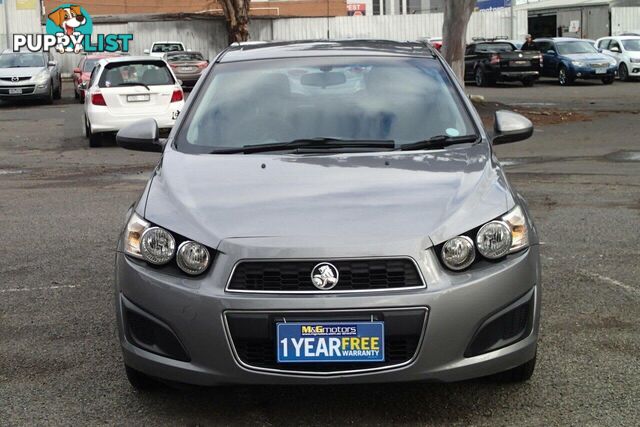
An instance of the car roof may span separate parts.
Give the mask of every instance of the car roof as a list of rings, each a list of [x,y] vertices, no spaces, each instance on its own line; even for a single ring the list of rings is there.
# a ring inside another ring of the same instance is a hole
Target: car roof
[[[156,41],[151,44],[184,44],[180,41]]]
[[[107,63],[130,62],[154,62],[163,61],[161,58],[157,57],[142,55],[137,56],[119,56],[105,57],[101,59],[101,62]]]
[[[608,36],[600,39],[598,40],[607,39],[626,40],[640,39],[640,36]]]
[[[165,55],[169,56],[174,55],[184,55],[185,53],[188,54],[198,54],[202,55],[202,53],[198,51],[172,51],[168,52],[165,52]]]
[[[579,41],[588,41],[585,39],[566,37],[546,37],[544,38],[538,38],[534,40],[537,41],[549,41],[560,42]]]
[[[223,63],[227,62],[304,57],[351,56],[370,56],[435,57],[433,50],[430,46],[417,42],[401,42],[385,40],[373,40],[369,39],[357,40],[310,40],[279,42],[254,42],[246,44],[240,43],[234,43],[222,54],[218,61]]]
[[[122,54],[118,53],[102,53],[100,54],[92,54],[84,55],[85,60],[86,59],[97,59],[110,58],[114,58],[122,56]]]
[[[7,54],[11,53],[20,54],[35,54],[48,55],[48,52],[39,51],[37,52],[33,52],[26,50],[21,50],[17,52],[15,52],[11,49],[6,49],[2,51],[1,54]]]

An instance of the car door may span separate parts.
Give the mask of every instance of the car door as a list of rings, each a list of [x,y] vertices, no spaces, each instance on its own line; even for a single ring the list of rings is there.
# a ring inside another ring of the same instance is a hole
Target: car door
[[[473,79],[473,74],[475,66],[476,60],[475,50],[476,44],[472,44],[467,47],[465,53],[465,80],[469,80]]]
[[[543,56],[543,63],[542,72],[543,76],[552,77],[556,77],[557,75],[558,66],[560,61],[556,48],[553,42],[549,42],[545,41],[539,43],[540,49]]]
[[[622,59],[622,47],[620,43],[616,40],[612,38],[606,50],[603,52],[612,57],[616,60],[617,64],[621,64],[620,63]]]

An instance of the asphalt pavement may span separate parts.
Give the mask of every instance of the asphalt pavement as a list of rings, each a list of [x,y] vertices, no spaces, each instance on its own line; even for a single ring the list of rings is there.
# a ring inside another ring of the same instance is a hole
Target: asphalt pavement
[[[640,83],[586,83],[566,89],[547,81],[529,89],[515,84],[489,88],[468,87],[468,92],[539,114],[540,110],[584,112],[579,119],[538,127],[531,140],[497,147],[497,154],[507,169],[510,181],[528,200],[542,239],[543,285],[542,323],[537,368],[532,380],[524,384],[497,384],[486,379],[445,385],[421,383],[363,386],[266,387],[166,388],[144,393],[134,391],[126,381],[116,334],[113,301],[113,264],[115,243],[129,205],[139,196],[159,154],[125,151],[111,142],[104,147],[91,150],[81,133],[81,105],[75,103],[67,86],[64,99],[49,106],[0,104],[0,362],[0,425],[324,425],[333,423],[345,425],[501,425],[526,426],[559,425],[637,425],[640,417],[640,139],[639,103]],[[439,351],[426,342],[424,351]]]

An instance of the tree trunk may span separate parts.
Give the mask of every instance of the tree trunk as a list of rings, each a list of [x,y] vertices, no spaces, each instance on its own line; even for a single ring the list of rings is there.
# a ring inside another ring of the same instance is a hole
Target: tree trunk
[[[464,60],[466,45],[467,26],[473,11],[476,5],[476,0],[445,0],[444,5],[443,44],[442,48],[444,57],[455,73],[463,87],[464,85]]]
[[[228,34],[229,45],[230,43],[247,41],[249,38],[249,32],[248,28],[249,20],[249,16],[250,0],[220,0],[221,5],[225,16]]]

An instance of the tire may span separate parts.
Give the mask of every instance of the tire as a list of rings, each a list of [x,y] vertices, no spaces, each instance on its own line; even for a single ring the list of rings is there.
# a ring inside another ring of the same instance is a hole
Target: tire
[[[77,89],[74,89],[74,98],[77,100],[81,99],[80,98],[79,91],[78,93]]]
[[[142,391],[157,389],[159,384],[154,378],[147,375],[141,372],[130,367],[125,365],[125,370],[127,378],[132,387],[137,390]]]
[[[535,80],[531,78],[526,78],[522,80],[522,84],[526,87],[530,87],[534,86]]]
[[[561,86],[568,86],[573,84],[574,80],[569,74],[569,73],[567,69],[564,65],[562,66],[561,66],[558,72],[558,81]]]
[[[499,373],[494,376],[495,379],[500,382],[519,383],[528,381],[532,376],[535,370],[536,362],[536,356],[533,359],[523,364],[509,370]]]
[[[488,84],[488,80],[486,75],[484,71],[479,67],[475,70],[474,74],[474,78],[476,86],[481,87],[486,87]]]
[[[52,104],[54,99],[53,86],[53,82],[50,82],[49,87],[49,91],[45,99],[45,103],[48,105]]]
[[[629,72],[627,67],[625,63],[621,63],[618,70],[618,73],[620,80],[626,82],[631,80],[629,76]]]
[[[93,148],[100,147],[102,139],[100,134],[96,134],[91,131],[91,127],[90,124],[86,118],[85,121],[85,135],[89,141],[89,147]]]
[[[62,83],[61,78],[58,83],[59,83],[58,89],[55,92],[54,90],[53,97],[56,101],[57,100],[61,99],[62,95]]]
[[[608,76],[603,78],[602,79],[602,83],[605,85],[609,85],[614,83],[615,76]]]

